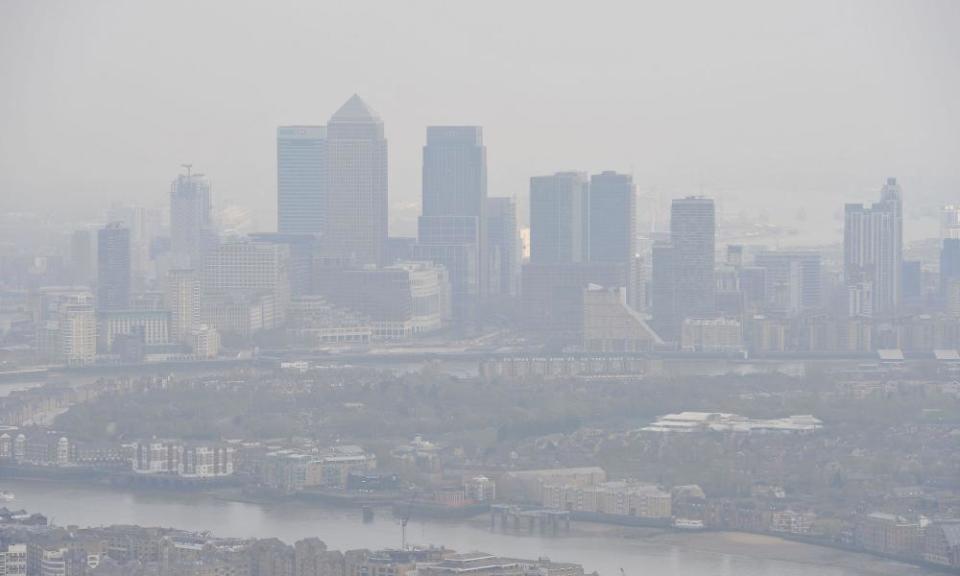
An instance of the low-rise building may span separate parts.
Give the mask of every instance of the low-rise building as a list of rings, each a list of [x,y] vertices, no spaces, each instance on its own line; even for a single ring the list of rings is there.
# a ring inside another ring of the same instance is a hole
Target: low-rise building
[[[547,559],[525,560],[499,557],[481,552],[462,553],[449,556],[438,562],[418,565],[417,572],[418,576],[461,576],[465,575],[476,576],[584,576],[583,567],[577,564],[551,562]]]
[[[922,531],[920,523],[894,514],[875,512],[858,518],[855,527],[855,542],[867,551],[881,554],[901,556],[919,556]]]
[[[926,527],[924,531],[923,554],[923,560],[932,564],[954,568],[960,568],[960,520],[935,522]]]

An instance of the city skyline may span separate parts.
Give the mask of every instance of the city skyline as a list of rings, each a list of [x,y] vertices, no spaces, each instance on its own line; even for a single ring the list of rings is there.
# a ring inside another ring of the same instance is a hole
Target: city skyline
[[[960,141],[945,119],[956,118],[959,79],[954,62],[956,3],[808,2],[778,13],[762,3],[743,1],[721,9],[709,3],[695,3],[704,17],[692,25],[678,7],[640,3],[625,8],[627,17],[610,19],[610,34],[582,24],[591,20],[586,8],[533,3],[514,9],[509,19],[499,7],[471,8],[467,18],[430,3],[405,9],[366,2],[300,10],[283,2],[266,18],[253,7],[229,7],[234,19],[257,28],[265,41],[249,46],[241,27],[223,30],[215,47],[205,45],[206,22],[217,22],[220,3],[191,8],[192,18],[184,23],[172,8],[110,11],[69,8],[48,18],[28,2],[4,3],[3,54],[30,53],[23,61],[2,60],[15,89],[5,93],[2,120],[10,135],[0,147],[0,186],[19,193],[0,194],[3,209],[53,209],[92,218],[89,207],[115,200],[157,204],[175,166],[193,161],[216,182],[218,200],[248,206],[260,231],[274,230],[276,176],[273,157],[275,127],[297,123],[320,124],[353,91],[362,94],[390,124],[393,234],[414,236],[420,189],[420,153],[424,125],[482,124],[490,151],[490,196],[516,197],[526,223],[525,195],[529,176],[571,169],[630,172],[642,192],[666,214],[670,198],[700,193],[716,198],[723,214],[761,216],[785,226],[816,225],[817,236],[839,239],[843,214],[828,202],[838,195],[852,202],[871,200],[877,174],[897,174],[914,198],[905,219],[932,219],[939,204],[952,203],[960,177],[951,159],[960,154]],[[543,32],[545,48],[522,50],[519,60],[508,57],[543,13],[550,13],[559,25]],[[447,48],[440,52],[405,37],[404,28],[443,39]],[[569,29],[594,39],[581,50],[563,40]],[[70,99],[50,100],[60,89],[57,73],[73,85]],[[354,37],[331,22],[366,23]],[[178,27],[184,39],[171,45],[161,31]],[[98,27],[96,17],[123,19],[125,26]],[[738,105],[739,86],[751,86],[748,105]],[[751,17],[764,17],[763,31],[747,25]],[[62,44],[39,45],[42,37],[63,38]],[[563,119],[562,130],[547,129],[555,119]],[[91,55],[109,52],[111,60],[97,60]],[[491,88],[481,100],[476,85]],[[478,33],[480,29],[498,31],[492,38]],[[70,191],[67,203],[52,199]],[[33,74],[42,65],[52,73]],[[324,74],[303,74],[318,67]]]

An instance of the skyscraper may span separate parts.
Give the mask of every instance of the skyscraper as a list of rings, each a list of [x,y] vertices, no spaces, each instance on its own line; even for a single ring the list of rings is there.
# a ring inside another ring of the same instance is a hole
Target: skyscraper
[[[327,126],[327,146],[328,162],[326,212],[323,244],[331,255],[354,260],[357,265],[377,265],[382,262],[388,229],[387,144],[382,120],[359,96],[353,95],[331,118]]]
[[[517,221],[516,204],[511,198],[494,197],[487,199],[487,230],[488,294],[500,296],[516,296],[519,291],[520,255],[520,239]]]
[[[200,327],[201,319],[201,308],[200,283],[198,275],[194,270],[186,269],[170,270],[168,275],[165,296],[165,302],[167,309],[170,313],[170,338],[172,342],[184,343],[188,340],[194,330]]]
[[[636,308],[637,282],[635,265],[636,259],[636,201],[635,188],[631,176],[610,171],[606,171],[591,176],[588,200],[588,259],[592,262],[616,263],[622,266],[627,273],[626,295],[628,304]]]
[[[674,250],[677,303],[680,309],[691,315],[711,314],[715,307],[715,242],[716,228],[714,203],[712,199],[699,197],[687,197],[672,201],[671,216],[671,242]]]
[[[277,149],[278,233],[283,234],[312,235],[317,236],[323,234],[326,212],[326,197],[328,162],[327,153],[326,126],[282,126],[277,129]]]
[[[765,270],[764,277],[765,281],[764,292],[771,311],[781,315],[794,316],[800,312],[819,308],[822,303],[821,257],[818,253],[812,252],[784,251],[761,251],[754,257],[754,265]]]
[[[588,260],[588,215],[589,183],[586,174],[578,172],[561,172],[553,175],[532,177],[530,184],[530,263],[535,264],[560,264],[584,262]]]
[[[940,257],[939,273],[940,277],[939,282],[939,287],[941,298],[945,299],[950,283],[955,281],[960,280],[960,238],[945,238],[942,242]]]
[[[652,275],[650,292],[652,317],[652,326],[661,338],[670,341],[677,341],[680,335],[679,330],[681,321],[677,307],[675,273],[676,260],[672,244],[668,241],[658,241],[653,244],[651,257],[652,263]]]
[[[636,257],[636,210],[635,189],[631,176],[610,171],[591,176],[589,194],[589,245],[588,252],[589,260],[595,262],[630,262]]]
[[[98,311],[105,311],[122,310],[129,307],[130,301],[131,266],[130,257],[130,230],[119,223],[114,222],[107,225],[98,232],[98,268],[97,305]]]
[[[851,295],[851,306],[848,311],[851,316],[889,316],[897,313],[901,298],[902,248],[902,192],[895,178],[888,178],[881,192],[880,200],[869,207],[859,204],[847,204],[845,208],[844,249],[844,276],[848,290],[861,293],[855,298]],[[869,299],[865,297],[866,292],[870,295]]]
[[[174,266],[188,268],[201,266],[202,255],[215,244],[216,236],[212,215],[212,200],[210,183],[203,175],[191,173],[190,166],[186,165],[187,173],[179,175],[171,184],[170,201],[170,223],[171,253]]]
[[[427,143],[423,149],[422,215],[418,221],[418,245],[415,249],[418,256],[445,266],[449,273],[452,293],[454,320],[464,322],[474,317],[477,305],[486,291],[486,208],[487,204],[486,150],[483,144],[482,128],[474,126],[433,126],[427,128]]]
[[[960,239],[960,205],[946,205],[941,208],[940,227],[940,231],[941,239],[945,239],[949,238]]]

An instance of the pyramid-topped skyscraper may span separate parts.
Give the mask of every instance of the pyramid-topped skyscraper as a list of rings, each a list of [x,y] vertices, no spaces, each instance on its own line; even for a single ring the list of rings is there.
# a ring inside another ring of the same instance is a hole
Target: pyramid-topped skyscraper
[[[331,118],[327,126],[327,163],[326,224],[322,241],[329,255],[351,260],[358,265],[382,265],[388,229],[387,144],[381,119],[359,96],[353,95]]]

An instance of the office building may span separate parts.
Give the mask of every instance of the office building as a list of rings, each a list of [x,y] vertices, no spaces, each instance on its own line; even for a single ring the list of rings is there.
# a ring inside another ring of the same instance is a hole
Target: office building
[[[844,278],[849,290],[859,292],[858,297],[850,299],[851,308],[847,312],[852,316],[890,316],[896,314],[901,303],[902,243],[902,192],[895,178],[888,178],[881,192],[879,201],[868,207],[861,204],[847,204],[845,208],[844,249]],[[869,303],[865,297],[868,291],[870,298]]]
[[[627,304],[625,288],[607,288],[591,285],[583,291],[583,318],[582,341],[583,349],[590,352],[607,353],[628,353],[649,351],[663,342],[658,335],[650,328],[642,317]]]
[[[96,236],[91,230],[81,229],[73,232],[70,241],[70,269],[72,274],[71,281],[79,285],[93,285],[96,279],[97,269]]]
[[[243,305],[255,301],[261,317],[265,319],[262,328],[271,328],[284,322],[289,301],[289,249],[286,245],[256,241],[249,238],[239,238],[222,244],[210,252],[205,261],[202,280],[203,307],[214,306],[216,302]],[[230,331],[226,324],[219,323],[207,316],[204,309],[204,322],[211,324],[222,332]]]
[[[754,258],[754,266],[764,269],[765,295],[768,311],[781,316],[793,317],[802,312],[820,308],[822,300],[821,259],[819,254],[811,252],[773,251],[761,251]]]
[[[97,333],[99,350],[105,353],[115,352],[114,345],[121,336],[132,336],[139,340],[141,344],[148,346],[164,345],[170,342],[169,333],[169,325],[170,313],[164,310],[118,310],[98,313],[98,326]]]
[[[335,306],[357,314],[367,320],[373,329],[372,338],[380,340],[403,339],[430,333],[440,329],[450,318],[450,283],[445,269],[428,262],[401,262],[382,268],[331,268],[318,271],[315,281],[318,293],[327,301]]]
[[[654,244],[652,261],[653,267],[652,307],[655,328],[664,340],[678,341],[683,318],[712,316],[716,309],[715,250],[715,209],[713,199],[699,197],[688,197],[672,201],[670,239],[669,243]]]
[[[521,299],[522,320],[528,330],[539,333],[558,344],[580,344],[583,339],[583,315],[585,290],[592,284],[606,288],[626,287],[627,271],[621,263],[598,262],[593,263],[543,264],[527,264],[522,268]]]
[[[589,183],[586,174],[578,172],[561,172],[553,175],[532,177],[530,185],[530,264],[566,264],[584,262],[589,259],[588,248],[589,223],[588,219]]]
[[[477,308],[486,291],[486,218],[487,202],[486,149],[483,143],[482,128],[474,126],[433,126],[427,128],[427,142],[423,149],[422,214],[418,221],[418,245],[414,251],[414,258],[430,260],[447,268],[451,285],[454,321],[461,324],[473,323],[476,319]]]
[[[196,268],[202,265],[202,259],[205,253],[215,245],[217,236],[212,216],[212,205],[211,186],[208,180],[201,174],[192,174],[190,165],[185,165],[186,173],[180,175],[171,183],[170,200],[170,231],[171,255],[173,266],[180,268]]]
[[[716,231],[714,203],[712,199],[697,197],[689,197],[673,201],[671,211],[671,241],[674,252],[675,288],[678,307],[689,315],[710,314],[715,310],[715,282],[714,278],[715,256],[715,239]]]
[[[941,208],[940,221],[940,239],[960,239],[960,205],[946,205]]]
[[[946,238],[942,240],[940,256],[939,273],[939,288],[942,295],[946,294],[947,288],[952,281],[960,280],[960,238]]]
[[[299,297],[312,292],[312,279],[314,264],[314,259],[317,255],[319,244],[316,236],[299,234],[263,233],[253,233],[248,237],[257,242],[285,246],[289,252],[288,265],[289,288],[291,298]]]
[[[588,199],[588,259],[593,262],[631,262],[636,255],[636,207],[635,188],[631,176],[610,171],[591,176]]]
[[[672,243],[660,240],[654,243],[652,247],[652,276],[650,292],[652,319],[651,323],[654,329],[665,341],[677,341],[679,337],[680,313],[677,304],[677,296],[675,286],[676,260]]]
[[[191,349],[195,357],[203,359],[215,358],[219,354],[220,346],[220,335],[218,331],[211,326],[200,324],[190,332],[188,341]]]
[[[328,165],[326,131],[325,126],[282,126],[277,129],[277,208],[278,218],[277,231],[282,234],[319,236],[323,234],[326,211],[326,193]]]
[[[490,296],[513,297],[519,295],[519,287],[521,254],[520,237],[517,220],[516,204],[513,199],[502,197],[487,198],[487,260],[488,266],[487,289]]]
[[[327,144],[328,164],[326,198],[326,216],[323,235],[324,248],[332,255],[353,260],[357,265],[378,265],[382,263],[388,230],[388,205],[387,142],[384,137],[384,126],[378,115],[357,95],[353,95],[330,119],[327,126]]]
[[[628,269],[626,291],[628,304],[637,308],[636,247],[636,196],[632,176],[609,171],[591,176],[588,200],[588,243],[587,254],[589,261],[619,263]]]
[[[128,308],[130,304],[131,263],[130,258],[130,230],[119,223],[115,222],[110,224],[98,231],[97,262],[98,275],[97,298],[97,308],[102,311],[121,310]]]

